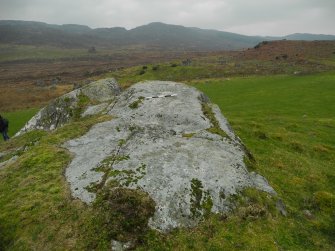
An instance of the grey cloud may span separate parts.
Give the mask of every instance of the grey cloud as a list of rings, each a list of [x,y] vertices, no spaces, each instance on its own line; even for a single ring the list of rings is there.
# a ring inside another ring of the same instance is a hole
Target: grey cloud
[[[224,30],[246,34],[275,35],[282,35],[295,32],[303,32],[335,34],[333,26],[335,19],[333,14],[335,10],[335,0],[255,0],[251,1],[239,0],[171,0],[167,1],[155,0],[76,0],[69,1],[65,0],[1,0],[0,19],[33,20],[59,24],[68,23],[84,24],[93,27],[108,27],[119,26],[131,28],[155,21],[159,21],[174,24],[204,28]]]

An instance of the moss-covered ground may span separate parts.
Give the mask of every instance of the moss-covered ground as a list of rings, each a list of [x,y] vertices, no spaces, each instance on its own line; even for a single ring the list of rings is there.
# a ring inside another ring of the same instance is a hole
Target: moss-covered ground
[[[0,152],[12,151],[19,156],[17,162],[5,168],[0,170],[0,243],[0,250],[63,250],[84,249],[93,243],[99,243],[103,246],[103,237],[98,241],[92,239],[102,236],[97,234],[92,234],[93,228],[89,227],[95,216],[95,211],[78,201],[72,199],[64,174],[64,169],[71,159],[71,155],[60,146],[65,141],[79,136],[86,132],[92,125],[112,118],[106,116],[87,118],[73,123],[51,133],[39,131],[34,131],[0,144]],[[24,151],[16,149],[24,147]]]

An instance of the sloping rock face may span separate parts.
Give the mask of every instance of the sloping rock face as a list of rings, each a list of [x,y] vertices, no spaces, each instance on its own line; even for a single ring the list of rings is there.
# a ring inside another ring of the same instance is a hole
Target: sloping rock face
[[[64,146],[74,154],[74,159],[66,170],[66,178],[70,184],[73,196],[89,203],[95,200],[96,195],[94,187],[125,187],[131,189],[139,189],[149,194],[156,204],[156,210],[154,216],[150,219],[149,224],[152,228],[165,232],[177,227],[192,227],[208,212],[226,212],[231,208],[230,196],[235,194],[247,187],[254,187],[271,193],[275,193],[263,177],[254,173],[249,173],[244,163],[246,157],[245,148],[239,139],[233,132],[217,106],[209,103],[208,98],[196,89],[179,83],[152,81],[136,84],[120,95],[115,103],[107,108],[109,114],[113,116],[112,120],[95,125],[85,136],[67,142]]]
[[[104,102],[109,102],[113,100],[115,96],[120,94],[121,90],[115,79],[104,79],[92,83],[79,89],[75,90],[56,99],[48,105],[40,110],[15,136],[17,136],[29,131],[38,129],[41,130],[53,130],[64,125],[65,124],[75,117],[81,115],[83,108],[92,103],[94,104]],[[91,112],[87,115],[93,115],[95,112]],[[101,110],[97,111],[101,113]]]

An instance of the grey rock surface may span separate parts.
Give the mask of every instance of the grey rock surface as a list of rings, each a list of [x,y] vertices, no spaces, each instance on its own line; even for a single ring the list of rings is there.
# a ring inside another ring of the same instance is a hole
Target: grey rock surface
[[[305,210],[302,211],[305,217],[309,219],[313,219],[314,217],[314,216],[310,210],[305,209]]]
[[[105,102],[107,103],[102,103],[98,105],[88,106],[86,109],[81,115],[83,117],[89,116],[101,113],[106,109],[109,104],[109,103]]]
[[[107,108],[107,112],[115,119],[95,125],[88,133],[81,137],[67,142],[63,146],[73,153],[74,157],[67,169],[65,174],[70,185],[73,196],[89,203],[95,200],[96,194],[89,188],[96,184],[104,185],[111,184],[132,189],[140,189],[148,193],[156,204],[156,212],[149,222],[150,227],[165,232],[177,227],[188,227],[195,226],[205,213],[209,211],[216,213],[229,211],[231,207],[230,196],[235,194],[247,187],[255,187],[264,191],[275,194],[275,192],[263,177],[255,173],[249,173],[244,162],[246,156],[245,148],[238,137],[233,132],[217,106],[210,104],[205,95],[194,88],[179,83],[171,82],[151,81],[136,84],[120,95],[115,103]],[[208,118],[203,111],[204,103],[210,107],[220,128],[226,135],[213,133],[209,128],[213,127],[213,118]],[[150,98],[158,96],[168,96],[160,98]]]
[[[117,83],[115,79],[111,78],[109,79],[104,79],[96,81],[84,86],[84,87],[80,88],[83,94],[87,96],[92,100],[100,102],[104,102],[109,101],[121,93],[121,89]]]
[[[286,207],[284,203],[280,198],[276,203],[276,207],[277,209],[281,214],[282,215],[286,217],[287,216],[287,212]]]
[[[130,242],[124,243],[114,240],[112,240],[111,245],[111,250],[114,251],[121,251],[128,250],[134,245]]]
[[[82,98],[88,99],[89,103],[95,103],[111,101],[118,95],[120,94],[121,90],[115,79],[103,79],[89,84],[73,91],[58,98],[42,109],[30,120],[26,124],[15,136],[18,136],[26,132],[33,130],[53,130],[66,124],[74,117],[81,113],[82,106],[81,101]],[[98,109],[92,109],[86,113],[90,113],[87,115],[93,115],[102,111]]]

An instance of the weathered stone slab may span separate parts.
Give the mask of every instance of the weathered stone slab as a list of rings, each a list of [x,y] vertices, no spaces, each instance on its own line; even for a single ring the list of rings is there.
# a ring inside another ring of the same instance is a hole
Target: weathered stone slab
[[[70,184],[73,196],[89,203],[95,200],[96,193],[91,188],[98,184],[100,187],[109,184],[119,187],[125,187],[133,189],[140,189],[148,193],[156,204],[156,212],[148,224],[153,228],[165,232],[177,227],[190,227],[196,225],[206,212],[226,212],[231,208],[230,196],[248,187],[255,187],[270,193],[276,193],[263,177],[255,173],[249,173],[244,162],[247,156],[244,145],[234,133],[218,107],[209,103],[204,94],[193,88],[183,84],[171,82],[152,81],[136,84],[119,96],[115,104],[106,110],[115,119],[95,125],[88,133],[81,137],[67,142],[64,146],[74,154],[74,159],[66,170],[66,177]]]

